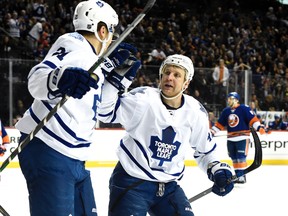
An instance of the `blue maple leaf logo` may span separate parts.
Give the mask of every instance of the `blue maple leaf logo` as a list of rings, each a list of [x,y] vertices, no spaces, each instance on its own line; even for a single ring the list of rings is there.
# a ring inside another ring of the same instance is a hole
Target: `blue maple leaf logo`
[[[174,141],[176,134],[174,130],[171,126],[170,126],[165,129],[162,130],[162,141],[159,137],[155,136],[151,136],[150,142],[150,146],[149,147],[153,153],[151,157],[160,161],[158,166],[162,166],[165,161],[171,161],[173,157],[177,154],[181,143],[177,141],[174,142]]]

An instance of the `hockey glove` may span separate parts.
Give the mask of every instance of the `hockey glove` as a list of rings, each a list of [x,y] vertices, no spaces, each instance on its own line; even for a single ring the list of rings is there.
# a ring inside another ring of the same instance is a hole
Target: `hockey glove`
[[[87,71],[80,68],[74,67],[61,67],[63,68],[58,68],[54,70],[49,74],[48,79],[48,87],[49,91],[52,95],[57,97],[65,95],[71,96],[74,98],[81,99],[90,89],[90,87],[97,89],[98,88],[97,81],[91,77],[89,73]]]
[[[232,171],[229,165],[225,163],[221,163],[221,162],[216,161],[208,165],[209,166],[207,172],[209,179],[214,182],[214,184],[212,190],[214,193],[220,196],[224,196],[228,194],[234,187],[234,185],[233,181],[229,181],[232,177]]]
[[[131,53],[134,54],[137,52],[137,49],[133,46],[127,43],[121,43],[110,55],[109,57],[105,59],[102,65],[101,64],[102,71],[105,77],[107,77],[108,73],[109,73],[114,69],[122,65],[127,60]]]
[[[4,145],[0,145],[0,156],[3,156],[5,154],[6,150],[5,146]]]
[[[220,130],[218,127],[214,126],[210,129],[210,131],[213,137],[217,134],[215,133],[218,133]]]
[[[265,128],[265,126],[261,124],[259,127],[258,125],[257,132],[258,130],[261,135],[265,134],[269,134],[272,132],[268,129],[270,128]]]
[[[141,61],[132,56],[131,56],[126,60],[124,65],[121,66],[121,68],[117,68],[110,73],[107,77],[106,80],[116,88],[120,91],[122,91],[129,87],[131,84],[136,75],[137,72],[141,65]]]

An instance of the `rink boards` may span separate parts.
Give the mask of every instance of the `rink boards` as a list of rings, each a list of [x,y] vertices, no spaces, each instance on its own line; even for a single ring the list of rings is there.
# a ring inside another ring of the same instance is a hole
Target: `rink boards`
[[[95,136],[95,142],[93,143],[90,158],[87,162],[87,167],[114,167],[117,161],[117,157],[115,152],[120,140],[125,132],[123,129],[97,129],[94,134]],[[261,142],[263,153],[263,165],[288,165],[288,131],[272,131],[272,134],[263,135],[259,135]],[[218,153],[221,160],[226,162],[231,163],[227,153],[226,145],[227,131],[222,131],[217,134],[218,137],[215,137],[218,147],[217,153]],[[10,148],[8,148],[6,154],[2,157],[0,157],[0,164],[4,161],[17,146],[18,144],[20,132],[13,128],[6,128],[8,133],[10,137]],[[187,151],[186,159],[185,162],[186,166],[196,166],[195,160],[193,158],[193,151],[191,148],[191,151]],[[252,163],[254,156],[254,143],[253,140],[250,144],[250,146],[247,159],[248,159],[248,163]],[[16,156],[9,164],[7,168],[15,168],[19,167],[18,160]]]

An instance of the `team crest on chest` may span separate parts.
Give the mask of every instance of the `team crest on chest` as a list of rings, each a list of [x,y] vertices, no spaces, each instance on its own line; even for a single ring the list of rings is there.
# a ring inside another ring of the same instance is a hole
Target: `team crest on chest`
[[[230,114],[228,118],[228,122],[229,126],[233,128],[234,127],[236,127],[239,123],[239,117],[235,114]]]
[[[176,134],[175,130],[170,126],[163,130],[162,131],[162,139],[156,136],[152,136],[150,141],[150,145],[149,147],[153,153],[152,158],[160,160],[158,166],[162,166],[165,161],[171,161],[173,157],[177,154],[181,143],[177,141],[174,141]]]

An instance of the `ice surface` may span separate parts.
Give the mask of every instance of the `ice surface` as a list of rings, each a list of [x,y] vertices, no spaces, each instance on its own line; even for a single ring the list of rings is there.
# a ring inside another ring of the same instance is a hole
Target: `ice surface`
[[[248,174],[247,177],[247,183],[243,185],[236,185],[234,190],[224,198],[211,193],[193,202],[192,206],[195,216],[244,216],[260,215],[263,216],[288,216],[287,196],[288,192],[288,166],[272,166],[264,165]],[[28,197],[25,180],[19,168],[7,168],[1,172],[0,191],[0,205],[12,216],[29,216],[29,210]],[[113,168],[91,168],[91,172],[98,212],[98,216],[107,216],[108,196],[108,181]],[[189,199],[190,198],[212,186],[212,182],[209,181],[206,175],[197,167],[186,167],[184,178],[178,183],[183,187]]]

